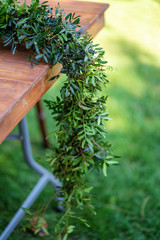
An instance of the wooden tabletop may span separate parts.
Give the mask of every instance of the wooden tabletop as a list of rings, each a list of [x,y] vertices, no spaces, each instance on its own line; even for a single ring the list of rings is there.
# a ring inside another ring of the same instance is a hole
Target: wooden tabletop
[[[16,51],[15,55],[13,55],[8,47],[3,47],[2,43],[0,43],[0,144],[4,140],[13,129],[19,122],[27,113],[38,101],[44,94],[54,83],[54,81],[50,82],[48,80],[50,77],[56,75],[60,70],[61,66],[62,65],[58,64],[51,69],[47,65],[43,64],[38,65],[34,65],[34,68],[31,68],[30,64],[27,60],[28,55],[28,51],[21,47]],[[85,31],[89,31],[94,37],[98,32],[104,25],[104,11],[108,8],[108,4],[104,4],[96,3],[75,1],[65,0],[61,0],[60,3],[61,8],[65,8],[64,9],[66,13],[73,12],[81,16],[81,26],[86,26]],[[50,7],[55,7],[55,0],[48,0]],[[27,4],[29,4],[31,0],[27,0]],[[24,0],[19,1],[23,4]]]

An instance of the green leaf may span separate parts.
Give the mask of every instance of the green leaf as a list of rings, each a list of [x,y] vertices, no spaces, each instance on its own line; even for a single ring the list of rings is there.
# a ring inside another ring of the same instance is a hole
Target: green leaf
[[[48,6],[49,13],[52,15],[52,9]]]
[[[71,19],[72,14],[70,12],[65,18],[65,20],[68,20],[70,18]]]
[[[82,135],[80,134],[84,133],[84,129],[80,131],[80,133],[79,131],[77,135]]]
[[[44,56],[43,54],[40,54],[36,56],[35,59],[39,59],[38,60]]]
[[[80,105],[80,109],[81,108],[85,110],[89,110],[92,109],[83,105]]]
[[[86,81],[86,85],[88,85],[89,77],[90,76],[87,76]]]
[[[101,117],[99,115],[97,123],[99,126],[101,122]]]
[[[85,189],[84,188],[84,192],[89,193],[93,188],[93,186],[90,187]]]
[[[94,44],[92,42],[90,43],[86,46],[85,51],[89,51],[87,50]]]
[[[17,22],[16,27],[18,27],[23,24],[27,22],[29,18],[25,18]]]
[[[26,208],[21,207],[25,213],[31,216],[32,214],[30,210]]]
[[[41,54],[37,44],[38,43],[34,42],[34,45],[37,53],[40,54]]]
[[[40,229],[38,227],[34,232],[35,235],[40,232]]]
[[[49,81],[51,81],[59,77],[61,75],[57,74],[59,75],[54,76],[49,79]]]
[[[69,227],[68,225],[67,232],[68,233],[72,233],[75,227],[74,225],[70,225]]]
[[[80,23],[80,19],[78,17],[74,22],[73,20],[73,24],[77,25],[78,24]]]
[[[110,161],[105,162],[109,165],[119,165],[119,162],[117,161],[112,161],[114,160]]]
[[[70,85],[69,87],[73,95],[75,95],[75,93],[72,87]]]
[[[46,235],[49,235],[49,233],[47,229],[43,227],[41,227],[43,231]]]
[[[72,83],[72,85],[75,89],[79,90],[79,88],[76,84]]]
[[[61,34],[66,42],[67,40],[68,42],[68,40],[67,36],[63,33],[61,33]]]
[[[106,178],[107,176],[107,167],[105,161],[103,164],[103,173]]]
[[[84,149],[86,141],[86,140],[85,138],[82,142],[82,146],[81,144],[82,148],[83,149]]]
[[[58,34],[58,38],[63,42],[64,41],[61,35]]]
[[[95,154],[96,157],[100,159],[104,159],[104,157],[103,156],[99,154]]]
[[[84,58],[84,62],[87,62],[88,58],[87,54]]]
[[[34,59],[32,59],[32,62],[36,63],[38,66],[40,63]]]
[[[86,138],[86,140],[91,147],[93,147],[93,144],[89,138]]]
[[[44,55],[43,54],[43,58],[46,63],[48,63],[48,60],[46,56]]]
[[[83,139],[85,136],[85,134],[83,134],[77,138],[80,140]]]
[[[92,76],[92,82],[93,86],[96,86],[95,80],[95,76]]]
[[[63,240],[67,240],[68,236],[68,233],[66,233],[63,238]]]
[[[84,223],[87,227],[91,227],[90,226],[85,219],[81,218],[80,217],[80,221]]]
[[[16,50],[16,46],[17,47],[16,45],[13,49],[12,54],[14,55]]]

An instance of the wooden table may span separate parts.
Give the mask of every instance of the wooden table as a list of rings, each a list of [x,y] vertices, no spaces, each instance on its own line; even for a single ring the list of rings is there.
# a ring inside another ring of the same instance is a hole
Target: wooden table
[[[62,66],[57,65],[50,69],[48,65],[42,64],[38,65],[34,65],[34,68],[31,68],[30,64],[27,59],[28,57],[28,51],[23,48],[19,48],[14,56],[8,47],[3,47],[1,42],[0,49],[0,144],[14,128],[27,113],[39,100],[44,94],[54,83],[54,81],[48,83],[48,79],[52,76],[57,74]],[[72,12],[76,12],[76,14],[81,16],[81,26],[86,26],[85,31],[89,31],[94,37],[98,32],[104,25],[104,11],[108,8],[108,4],[102,4],[96,3],[75,1],[65,0],[61,0],[60,3],[61,8],[64,8],[66,13]],[[48,0],[50,7],[55,7],[55,0]],[[19,1],[23,4],[24,0]],[[27,3],[30,3],[30,0],[27,0]]]

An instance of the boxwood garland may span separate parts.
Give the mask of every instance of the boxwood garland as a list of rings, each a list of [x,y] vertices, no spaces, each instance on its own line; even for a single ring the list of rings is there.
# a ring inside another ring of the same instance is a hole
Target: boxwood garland
[[[106,72],[107,67],[104,58],[104,50],[98,45],[94,45],[91,36],[87,34],[82,35],[84,29],[79,27],[80,18],[73,13],[66,15],[63,9],[58,5],[54,14],[52,8],[48,7],[47,2],[40,4],[38,0],[32,0],[31,5],[27,7],[26,2],[21,6],[16,0],[0,0],[0,36],[3,40],[4,47],[9,45],[14,55],[18,45],[25,45],[26,49],[30,50],[29,60],[32,66],[34,63],[38,64],[42,60],[51,66],[61,62],[62,66],[61,73],[65,74],[67,78],[60,92],[60,96],[53,100],[47,100],[45,101],[49,108],[52,112],[53,118],[57,123],[58,129],[52,134],[56,134],[58,143],[58,147],[54,149],[48,159],[54,175],[59,178],[63,185],[59,191],[64,200],[63,205],[65,209],[64,214],[59,221],[55,229],[59,239],[67,239],[68,234],[72,232],[75,226],[69,224],[70,219],[76,218],[87,224],[83,218],[75,216],[73,212],[73,207],[76,206],[81,209],[86,205],[91,208],[89,193],[92,187],[87,188],[87,181],[85,175],[93,169],[101,169],[106,177],[107,173],[107,167],[118,162],[112,160],[113,157],[110,150],[110,144],[103,139],[106,137],[105,123],[108,119],[108,114],[106,111],[106,103],[107,97],[101,94],[103,86],[108,83]],[[59,75],[53,77],[49,80],[52,80]]]

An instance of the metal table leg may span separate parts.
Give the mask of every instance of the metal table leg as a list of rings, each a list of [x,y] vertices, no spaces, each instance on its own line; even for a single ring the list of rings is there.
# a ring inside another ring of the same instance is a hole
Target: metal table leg
[[[40,180],[38,182],[26,199],[19,209],[6,228],[0,237],[0,240],[5,240],[7,239],[18,224],[25,214],[25,213],[22,208],[26,208],[29,209],[34,202],[37,198],[48,182],[50,182],[55,188],[56,189],[61,186],[61,184],[58,179],[55,178],[50,172],[40,165],[34,160],[32,155],[31,148],[28,131],[27,127],[27,123],[25,118],[23,118],[19,124],[20,134],[19,140],[20,139],[21,140],[25,159],[26,162],[29,166],[31,168],[41,176]],[[61,198],[58,199],[62,202]]]

